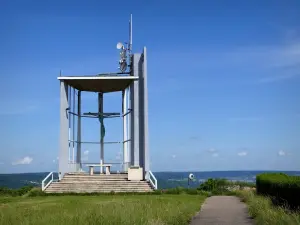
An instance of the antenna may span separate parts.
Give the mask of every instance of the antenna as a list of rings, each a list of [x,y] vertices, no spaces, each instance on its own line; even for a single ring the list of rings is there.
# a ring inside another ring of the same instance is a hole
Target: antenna
[[[120,57],[119,64],[119,68],[123,74],[127,69],[128,67],[131,67],[131,60],[132,42],[132,14],[130,15],[129,26],[129,43],[127,42],[125,42],[126,46],[126,48],[123,43],[119,42],[118,44],[117,42],[116,48],[120,50]],[[129,62],[128,64],[127,62],[127,58],[129,58]],[[129,63],[129,66],[128,65]]]
[[[131,54],[132,48],[132,14],[130,15],[129,28],[129,54]]]

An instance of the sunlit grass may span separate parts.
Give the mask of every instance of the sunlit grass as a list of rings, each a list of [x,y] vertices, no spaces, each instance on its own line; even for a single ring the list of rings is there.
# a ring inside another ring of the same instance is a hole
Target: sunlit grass
[[[250,215],[255,219],[257,225],[300,225],[300,212],[292,212],[284,208],[274,206],[269,198],[262,196],[257,195],[252,191],[238,191],[237,193],[248,206]]]
[[[0,205],[0,225],[7,225],[69,225],[78,224],[95,225],[103,224],[107,225],[114,224],[131,225],[138,224],[145,225],[149,224],[154,225],[172,224],[176,225],[189,224],[190,219],[199,211],[205,197],[198,195],[183,195],[131,195],[120,196],[116,195],[106,196],[56,196],[38,197],[28,198],[30,197],[1,198]]]

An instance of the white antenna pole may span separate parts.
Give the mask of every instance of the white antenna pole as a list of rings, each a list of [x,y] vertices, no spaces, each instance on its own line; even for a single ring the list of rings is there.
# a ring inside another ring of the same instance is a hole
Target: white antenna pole
[[[131,55],[132,45],[132,14],[130,15],[129,30],[129,52]]]

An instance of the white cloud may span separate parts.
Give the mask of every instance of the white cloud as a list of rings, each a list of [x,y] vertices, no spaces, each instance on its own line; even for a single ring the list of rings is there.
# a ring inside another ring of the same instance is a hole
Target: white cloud
[[[89,151],[90,150],[85,150],[83,153],[82,161],[88,161]]]
[[[86,155],[90,154],[89,153],[88,149],[87,151],[86,149],[83,154]]]
[[[281,74],[268,77],[261,78],[259,81],[261,83],[270,83],[279,81],[284,80],[290,79],[295,77],[299,76],[300,72],[299,74],[295,73],[291,74],[287,73],[288,74]]]
[[[247,156],[248,152],[244,151],[237,153],[239,157],[240,156]]]
[[[172,158],[176,158],[176,155],[172,155]]]
[[[278,153],[279,156],[286,156],[286,152],[282,150],[281,149]]]
[[[58,162],[59,158],[58,156],[56,159],[53,159],[53,163],[54,163]]]
[[[211,147],[208,151],[212,153],[217,151],[215,150],[217,149],[212,148]]]
[[[22,165],[27,164],[31,164],[31,163],[33,160],[34,159],[28,156],[25,157],[16,161],[12,162],[12,165],[19,165],[24,164]]]
[[[220,155],[218,153],[214,153],[213,152],[212,157],[218,157]]]
[[[219,156],[219,152],[218,154],[217,151],[215,148],[211,148],[207,150],[211,155],[213,157],[218,157]]]

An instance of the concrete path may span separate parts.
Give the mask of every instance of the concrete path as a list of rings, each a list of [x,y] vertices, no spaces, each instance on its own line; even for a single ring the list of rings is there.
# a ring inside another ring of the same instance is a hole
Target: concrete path
[[[206,199],[206,200],[202,206],[201,211],[191,220],[191,225],[250,225],[255,224],[249,216],[247,206],[239,200],[239,198],[232,196],[214,196]]]

